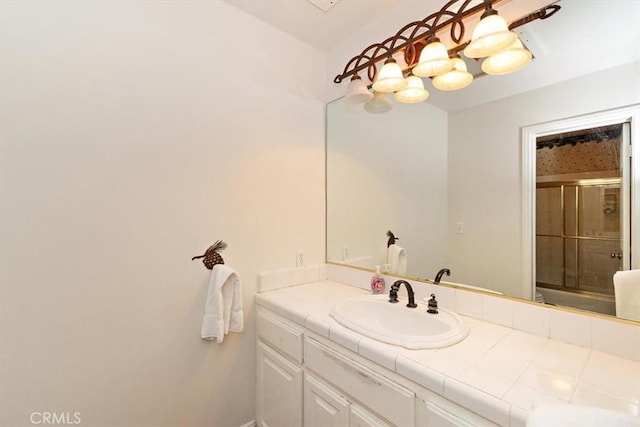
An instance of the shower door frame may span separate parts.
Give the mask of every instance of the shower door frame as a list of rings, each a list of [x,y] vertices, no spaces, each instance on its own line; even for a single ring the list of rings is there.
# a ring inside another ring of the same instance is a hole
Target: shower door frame
[[[567,217],[565,194],[568,188],[576,187],[574,220],[576,228],[580,223],[580,211],[578,199],[582,198],[581,189],[588,187],[609,187],[617,185],[620,195],[629,194],[629,185],[623,186],[623,176],[604,178],[589,178],[569,180],[561,180],[537,183],[536,190],[547,188],[560,188],[560,206],[562,221],[562,232],[558,234],[540,234],[536,228],[536,237],[545,237],[560,238],[562,242],[562,285],[543,282],[536,275],[536,287],[587,295],[591,295],[601,298],[613,298],[613,288],[611,293],[591,289],[586,291],[581,284],[579,247],[580,243],[588,241],[615,242],[621,247],[623,255],[620,259],[620,267],[624,270],[629,269],[630,261],[630,248],[627,247],[629,242],[628,235],[629,229],[628,225],[630,220],[628,205],[628,200],[621,200],[620,204],[623,208],[618,216],[619,220],[618,237],[590,236],[585,236],[577,230],[573,233],[567,233],[566,225]],[[576,243],[576,257],[574,269],[575,275],[573,286],[567,286],[567,267],[567,240]],[[621,153],[621,158],[628,158],[627,153]],[[621,144],[626,140],[623,136],[620,140]],[[623,203],[627,203],[626,207]],[[622,229],[626,225],[626,229]]]
[[[521,138],[522,142],[522,294],[524,298],[535,300],[536,279],[535,274],[536,251],[535,242],[536,223],[536,142],[538,137],[615,124],[628,123],[628,135],[622,137],[628,142],[621,145],[624,162],[621,193],[622,205],[630,217],[621,224],[621,237],[624,254],[623,269],[640,269],[640,104],[622,108],[554,121],[522,128]],[[635,227],[630,226],[632,222],[637,223]],[[627,126],[623,126],[624,133]],[[630,185],[633,191],[629,191]]]

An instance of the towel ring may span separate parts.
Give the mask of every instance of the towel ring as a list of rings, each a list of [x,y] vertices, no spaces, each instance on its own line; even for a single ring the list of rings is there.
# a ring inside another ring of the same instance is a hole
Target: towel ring
[[[224,260],[218,252],[219,252],[227,248],[227,244],[222,240],[218,240],[206,250],[204,254],[199,256],[193,256],[192,260],[203,258],[203,262],[206,268],[210,270],[217,264],[224,264]]]
[[[388,239],[387,243],[387,247],[389,247],[394,244],[395,244],[396,240],[399,240],[398,236],[397,238],[390,230],[388,231],[387,232]]]

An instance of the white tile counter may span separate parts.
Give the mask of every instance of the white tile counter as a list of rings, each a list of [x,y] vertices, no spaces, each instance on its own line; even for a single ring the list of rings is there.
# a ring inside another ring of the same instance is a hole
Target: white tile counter
[[[598,350],[549,338],[463,315],[470,327],[470,334],[465,340],[453,346],[432,350],[411,350],[379,342],[356,333],[337,323],[329,314],[333,306],[344,299],[370,293],[363,289],[327,280],[277,289],[257,294],[255,299],[257,303],[363,357],[408,379],[421,386],[461,405],[502,425],[523,425],[528,413],[536,403],[557,402],[595,406],[624,412],[640,418],[640,362],[606,353]],[[451,309],[443,298],[439,306]]]

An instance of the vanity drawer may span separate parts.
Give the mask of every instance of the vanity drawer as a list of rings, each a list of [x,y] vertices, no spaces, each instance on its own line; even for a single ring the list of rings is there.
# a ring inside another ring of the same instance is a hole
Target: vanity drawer
[[[299,363],[303,362],[303,334],[302,330],[297,328],[287,321],[278,317],[278,316],[265,310],[259,309],[257,312],[257,318],[256,322],[257,334],[262,340],[269,343],[284,354],[290,357],[295,361]]]
[[[306,366],[333,384],[339,389],[346,393],[391,422],[395,425],[406,427],[415,425],[415,397],[414,393],[365,367],[351,360],[312,338],[307,337],[305,344],[305,354]]]

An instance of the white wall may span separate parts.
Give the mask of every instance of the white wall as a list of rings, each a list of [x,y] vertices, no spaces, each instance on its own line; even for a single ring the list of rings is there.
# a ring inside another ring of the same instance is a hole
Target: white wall
[[[255,370],[253,306],[257,272],[268,268],[294,266],[296,249],[305,249],[308,264],[324,260],[324,129],[325,55],[255,20],[223,2],[2,2],[2,9],[1,258],[1,425],[30,425],[31,412],[80,413],[83,426],[238,426],[253,419]],[[246,332],[227,337],[222,345],[200,340],[199,333],[209,272],[191,257],[201,253],[218,238],[230,243],[223,256],[243,277]]]
[[[457,281],[490,288],[514,296],[522,296],[522,262],[521,127],[640,103],[640,63],[635,62],[489,103],[449,114],[448,145],[448,185],[449,245],[448,261]],[[465,234],[456,234],[452,225],[457,221],[465,222]]]

